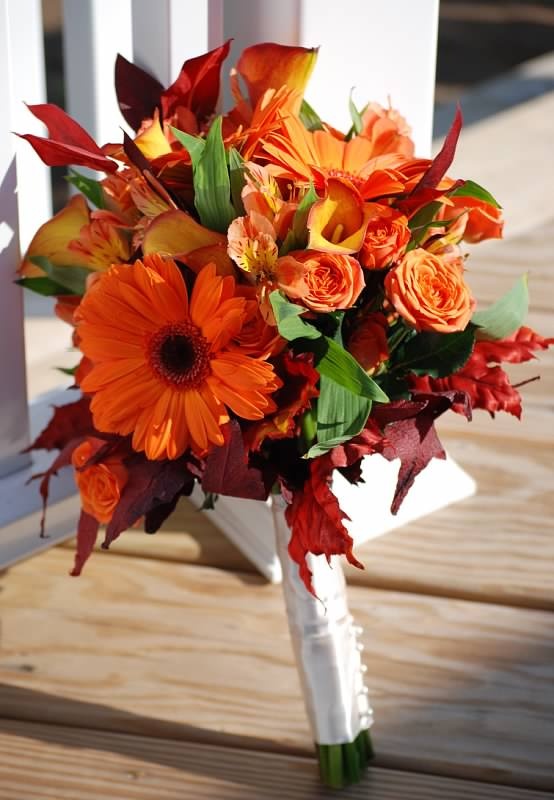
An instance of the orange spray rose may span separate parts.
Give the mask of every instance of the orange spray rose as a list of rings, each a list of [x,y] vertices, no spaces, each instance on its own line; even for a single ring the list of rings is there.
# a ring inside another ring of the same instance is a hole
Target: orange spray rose
[[[335,253],[327,253],[310,250],[292,252],[279,260],[279,284],[289,297],[300,300],[309,309],[321,313],[350,308],[356,301],[365,285],[363,271],[358,261],[351,256]]]
[[[385,288],[388,299],[401,316],[418,331],[429,330],[446,333],[464,330],[470,320],[474,305],[469,289],[463,278],[463,271],[457,263],[450,264],[442,258],[421,248],[416,248],[405,255],[401,262],[388,273],[385,279]]]
[[[81,504],[84,511],[92,516],[100,523],[108,523],[111,518],[127,480],[127,471],[119,458],[111,457],[101,463],[95,464],[80,470],[105,442],[95,438],[89,438],[81,443],[73,452],[72,463],[75,468],[75,478],[81,497]]]
[[[404,253],[410,239],[410,232],[407,219],[402,213],[384,205],[373,204],[373,213],[367,228],[363,245],[359,255],[360,263],[368,269],[382,269],[397,261]]]

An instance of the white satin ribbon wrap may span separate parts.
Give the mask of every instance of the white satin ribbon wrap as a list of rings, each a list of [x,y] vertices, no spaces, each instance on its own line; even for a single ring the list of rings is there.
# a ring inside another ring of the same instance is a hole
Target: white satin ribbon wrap
[[[342,744],[354,741],[360,732],[370,727],[373,719],[363,678],[364,669],[361,662],[362,645],[356,640],[361,629],[353,624],[353,619],[348,610],[345,580],[339,558],[333,557],[330,567],[325,557],[308,555],[308,565],[313,574],[313,586],[318,599],[309,593],[300,578],[297,564],[293,562],[287,551],[291,533],[284,516],[285,502],[280,496],[273,496],[272,506],[277,550],[283,570],[283,588],[291,637],[309,719],[315,743],[326,745]]]

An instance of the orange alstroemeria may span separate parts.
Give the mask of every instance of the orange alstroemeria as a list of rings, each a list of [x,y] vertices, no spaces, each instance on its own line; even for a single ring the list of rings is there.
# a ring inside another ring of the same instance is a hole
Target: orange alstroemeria
[[[65,266],[70,265],[87,266],[86,258],[68,250],[69,243],[78,237],[82,228],[90,222],[90,213],[83,195],[75,195],[68,204],[51,219],[40,227],[35,234],[22,261],[20,272],[27,277],[35,277],[43,274],[42,270],[33,264],[29,259],[34,256],[44,256],[57,266]]]
[[[30,277],[42,275],[42,270],[30,262],[31,256],[42,256],[48,258],[55,266],[84,266],[93,270],[105,270],[113,263],[127,261],[131,254],[130,235],[127,225],[119,216],[108,211],[100,210],[91,213],[82,195],[77,195],[70,200],[67,206],[41,227],[34,236],[24,257],[21,268],[23,274]]]
[[[291,226],[293,218],[298,206],[297,202],[290,202],[283,199],[281,191],[277,182],[266,167],[248,161],[245,165],[244,177],[246,182],[241,195],[245,210],[248,215],[256,213],[265,217],[271,222],[274,230],[274,238],[283,240]]]
[[[116,215],[109,212],[100,210],[92,212],[90,223],[82,227],[78,236],[68,244],[69,254],[74,254],[91,269],[101,271],[108,269],[114,263],[123,263],[129,260],[131,253],[131,239],[129,230]]]
[[[358,252],[364,243],[365,233],[372,211],[364,202],[358,190],[351,184],[343,180],[332,178],[328,180],[326,193],[323,199],[315,202],[310,211],[307,224],[309,232],[308,248],[316,250],[346,254],[352,254]]]
[[[227,239],[225,235],[210,230],[197,223],[191,216],[180,210],[172,210],[159,215],[147,227],[142,244],[142,248],[145,255],[158,254],[172,256],[184,261],[192,269],[197,272],[206,264],[210,262],[216,264],[218,275],[230,275],[234,274],[232,263],[227,253]]]

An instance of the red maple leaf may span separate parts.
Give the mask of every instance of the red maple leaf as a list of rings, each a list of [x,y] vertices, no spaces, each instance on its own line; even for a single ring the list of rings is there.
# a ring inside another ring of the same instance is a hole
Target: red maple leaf
[[[25,452],[38,449],[50,450],[55,449],[61,450],[72,440],[79,436],[84,436],[92,433],[94,429],[90,409],[90,398],[83,396],[77,401],[60,406],[54,406],[54,413],[48,424]]]
[[[248,452],[245,445],[241,428],[237,420],[232,420],[222,428],[225,441],[222,446],[213,448],[206,457],[204,474],[202,480],[202,488],[207,493],[221,494],[241,498],[261,500],[266,500],[268,495],[268,489],[264,483],[262,471],[248,464]]]
[[[410,376],[410,385],[413,391],[432,392],[459,391],[466,393],[472,408],[479,408],[488,411],[492,417],[500,410],[520,418],[522,413],[521,396],[506,373],[498,364],[503,362],[514,363],[526,362],[534,358],[534,351],[546,349],[554,343],[554,339],[545,338],[526,327],[522,327],[510,336],[502,340],[476,342],[472,355],[461,370],[446,378],[438,378]],[[454,403],[451,408],[458,413],[463,413],[459,404]]]
[[[332,473],[335,468],[347,470],[358,465],[363,456],[378,451],[382,443],[382,436],[371,422],[367,429],[348,443],[338,446],[328,453],[310,461],[310,471],[308,479],[301,490],[293,490],[291,501],[285,511],[286,520],[292,532],[288,550],[291,557],[299,566],[300,576],[308,590],[313,594],[312,575],[306,560],[307,554],[324,555],[329,559],[333,555],[345,555],[348,561],[356,567],[363,569],[363,565],[353,556],[353,541],[343,523],[347,516],[340,508],[337,498],[331,490]],[[285,491],[284,496],[290,497],[289,492]]]

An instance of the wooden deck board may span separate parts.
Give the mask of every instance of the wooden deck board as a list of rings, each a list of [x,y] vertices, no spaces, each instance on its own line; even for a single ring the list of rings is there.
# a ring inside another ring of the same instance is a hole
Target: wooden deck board
[[[15,722],[0,719],[0,800],[63,800],[180,800],[202,800],[207,797],[222,800],[322,800],[338,795],[319,786],[315,761],[310,759],[142,737],[47,725]],[[339,796],[345,800],[404,800],[408,797],[412,800],[547,800],[550,794],[514,788],[384,769],[373,767],[360,785],[346,789]]]
[[[268,586],[255,576],[145,559],[96,557],[80,580],[65,578],[68,552],[57,549],[10,570],[2,580],[2,649],[0,656],[0,716],[99,729],[294,754],[310,753],[312,747],[291,656],[280,588]],[[352,587],[349,600],[357,621],[364,627],[369,686],[378,721],[374,732],[380,766],[553,791],[552,742],[554,738],[554,645],[550,613]]]

